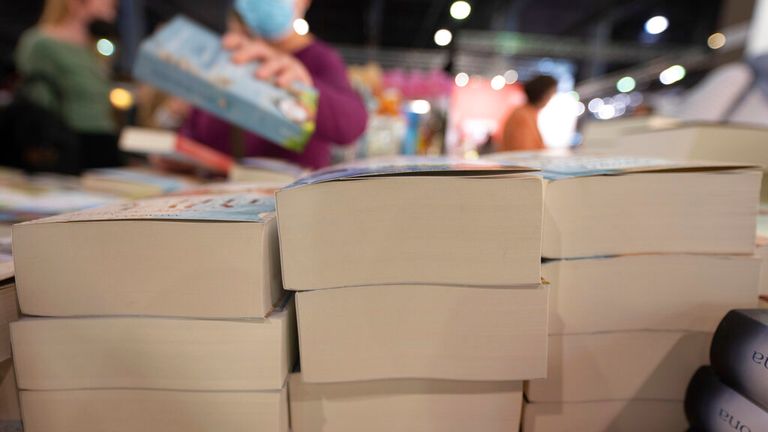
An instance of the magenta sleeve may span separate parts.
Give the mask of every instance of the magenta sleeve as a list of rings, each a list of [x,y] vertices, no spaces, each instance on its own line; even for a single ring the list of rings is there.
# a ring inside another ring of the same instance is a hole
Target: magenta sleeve
[[[315,133],[317,137],[341,145],[351,144],[361,136],[366,128],[367,118],[367,112],[361,97],[346,83],[346,88],[334,86],[322,80],[316,80],[315,85],[319,93],[319,98]]]

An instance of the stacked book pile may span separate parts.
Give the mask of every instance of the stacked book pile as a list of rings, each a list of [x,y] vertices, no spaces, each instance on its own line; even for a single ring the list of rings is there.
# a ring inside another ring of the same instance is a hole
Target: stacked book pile
[[[504,160],[542,168],[546,180],[545,189],[543,235],[543,278],[551,283],[549,365],[546,379],[527,382],[523,427],[524,432],[576,430],[583,432],[613,430],[631,431],[682,430],[687,426],[682,407],[688,381],[702,363],[706,363],[710,337],[721,318],[731,309],[756,305],[761,261],[753,257],[761,172],[751,167],[668,162],[659,160],[577,156],[566,158],[505,155]]]
[[[188,432],[195,431],[287,431],[289,423],[286,380],[295,362],[295,321],[292,301],[283,296],[280,280],[277,228],[272,197],[253,194],[158,198],[128,203],[35,221],[14,226],[14,255],[20,306],[25,317],[11,325],[11,336],[25,430],[29,432],[100,431]]]
[[[628,131],[614,139],[612,148],[604,150],[613,154],[630,155],[642,157],[654,157],[675,160],[704,160],[733,163],[752,164],[763,167],[764,173],[768,170],[768,148],[764,144],[768,136],[768,128],[754,126],[724,123],[690,122],[671,124],[653,129]],[[768,201],[768,175],[763,176],[762,201]]]
[[[741,431],[761,431],[768,430],[768,311],[755,309],[749,310],[735,310],[728,313],[715,332],[710,353],[712,366],[699,369],[691,381],[686,395],[685,410],[693,430],[720,432]]]
[[[12,432],[21,431],[21,418],[11,350],[9,324],[19,319],[19,317],[14,277],[13,263],[0,263],[0,432]]]
[[[476,430],[487,432],[517,430],[520,424],[523,380],[545,377],[547,356],[547,289],[540,284],[542,180],[527,170],[476,165],[437,165],[348,167],[318,173],[276,193],[284,283],[287,290],[295,290],[302,372],[290,376],[291,416],[293,432],[426,431],[457,432]]]

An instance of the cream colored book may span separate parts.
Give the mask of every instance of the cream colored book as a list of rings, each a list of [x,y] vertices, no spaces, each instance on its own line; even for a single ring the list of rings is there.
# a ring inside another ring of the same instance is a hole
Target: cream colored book
[[[12,280],[0,281],[0,362],[9,359],[11,355],[10,332],[9,327],[10,323],[19,319],[19,314],[15,286]]]
[[[159,172],[148,169],[128,167],[129,168],[102,168],[86,171],[81,177],[81,185],[85,190],[110,194],[136,199],[153,197],[195,186],[199,183],[192,178]]]
[[[586,155],[562,156],[502,153],[492,156],[496,160],[541,168],[546,181],[545,189],[542,257],[553,259],[652,253],[752,254],[754,250],[756,221],[762,173],[756,166],[689,162],[641,158]]]
[[[8,359],[0,363],[0,430],[5,431],[21,431],[21,417],[19,401],[19,397],[12,360]]]
[[[509,432],[518,430],[521,418],[522,391],[520,382],[469,382],[426,380],[390,380],[327,384],[310,384],[303,381],[301,374],[292,374],[290,380],[291,424],[294,432],[424,432],[428,431],[451,432],[481,431],[486,432]]]
[[[298,293],[296,299],[302,370],[305,381],[314,383],[416,378],[482,381],[516,381],[545,377],[547,358],[547,287],[532,287],[509,289],[401,285],[346,288]]]
[[[760,280],[759,287],[759,293],[761,297],[768,298],[768,238],[757,239],[758,241],[755,254],[761,262]]]
[[[712,123],[682,123],[676,127],[672,127],[624,135],[616,141],[616,146],[610,151],[627,155],[634,155],[648,157],[659,157],[680,160],[707,160],[721,162],[740,163],[768,167],[768,148],[765,144],[768,139],[768,128]],[[768,199],[768,177],[764,177],[762,200]]]
[[[25,390],[132,389],[192,390],[203,391],[249,391],[281,389],[296,360],[294,307],[290,306],[264,320],[221,321],[167,318],[53,318],[23,319],[10,326],[19,388]]]
[[[106,207],[44,219],[14,226],[13,238],[16,279],[21,310],[24,314],[39,316],[162,316],[212,318],[257,318],[266,316],[282,296],[276,223],[273,197],[259,194],[236,194],[169,197],[121,203]]]
[[[604,151],[612,149],[616,147],[618,141],[623,137],[635,133],[641,133],[666,128],[674,127],[680,124],[680,120],[675,118],[652,115],[653,116],[635,117],[626,117],[605,121],[591,121],[585,122],[583,130],[583,143],[580,147],[591,151]]]
[[[549,337],[549,359],[546,379],[532,380],[526,386],[526,398],[532,402],[577,402],[634,399],[683,401],[689,380],[700,366],[709,362],[709,349],[712,337],[711,333],[695,332],[642,331],[638,332],[617,332],[554,336]]]
[[[644,255],[553,261],[545,262],[542,267],[543,277],[551,283],[550,334],[568,334],[628,330],[672,330],[712,332],[730,309],[753,308],[757,302],[761,263],[759,259],[749,256],[672,255]]]
[[[105,389],[101,390],[30,391],[21,391],[25,432],[212,432],[239,432],[248,431],[271,432],[289,432],[287,389],[261,392],[195,392],[152,390]]]
[[[14,265],[12,260],[7,261],[0,261],[0,283],[4,283],[6,281],[13,278],[15,274],[15,270]],[[10,230],[8,240],[10,240]],[[10,242],[8,247],[10,248]]]
[[[688,425],[683,408],[683,403],[679,401],[635,401],[603,401],[599,402],[524,404],[522,432],[564,432],[568,431],[589,432],[679,432],[686,430]]]
[[[280,183],[284,186],[288,185],[308,173],[308,170],[298,165],[283,160],[263,157],[251,157],[240,160],[231,167],[228,174],[228,179],[233,182],[269,182]]]
[[[539,284],[540,272],[542,178],[528,174],[526,169],[472,164],[436,163],[427,158],[423,164],[336,168],[318,172],[276,193],[284,285],[286,289],[300,291],[343,287],[398,284],[422,284],[503,287]]]

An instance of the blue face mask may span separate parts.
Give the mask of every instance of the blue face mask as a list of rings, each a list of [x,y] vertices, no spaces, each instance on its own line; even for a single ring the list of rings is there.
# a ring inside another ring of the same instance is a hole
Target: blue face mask
[[[236,11],[250,31],[266,39],[274,40],[282,37],[292,31],[292,27],[295,16],[295,4],[294,0],[235,0],[234,7]]]

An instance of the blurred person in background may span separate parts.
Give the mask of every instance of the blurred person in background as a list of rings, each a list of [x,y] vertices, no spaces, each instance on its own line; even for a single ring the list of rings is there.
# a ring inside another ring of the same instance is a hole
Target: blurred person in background
[[[224,121],[198,109],[192,110],[181,130],[182,134],[230,155],[270,157],[286,160],[311,169],[323,168],[331,163],[331,148],[332,144],[345,145],[354,143],[364,132],[367,120],[367,111],[361,98],[349,83],[345,63],[334,49],[311,34],[300,34],[293,30],[294,19],[303,18],[309,6],[310,0],[236,0],[227,31],[222,40],[224,48],[231,51],[234,62],[242,64],[256,61],[261,63],[255,78],[269,80],[282,87],[288,87],[297,83],[313,86],[319,91],[319,97],[315,131],[302,153],[293,152],[256,135],[244,132]]]
[[[100,62],[95,50],[96,39],[113,27],[117,11],[117,0],[46,0],[41,18],[36,26],[28,30],[22,35],[15,53],[16,63],[21,79],[21,84],[17,91],[22,97],[59,118],[64,127],[69,128],[76,142],[68,142],[69,147],[54,149],[59,152],[78,152],[77,161],[69,155],[58,155],[69,160],[80,169],[118,164],[118,156],[115,133],[116,125],[109,98],[110,82],[106,66]],[[63,146],[54,142],[50,147]],[[39,125],[44,128],[52,125]]]
[[[524,84],[524,91],[527,97],[527,103],[513,110],[504,123],[503,128],[502,142],[497,146],[496,151],[526,151],[545,150],[545,146],[538,125],[539,112],[545,107],[556,93],[558,82],[550,76],[543,75],[535,77]]]

